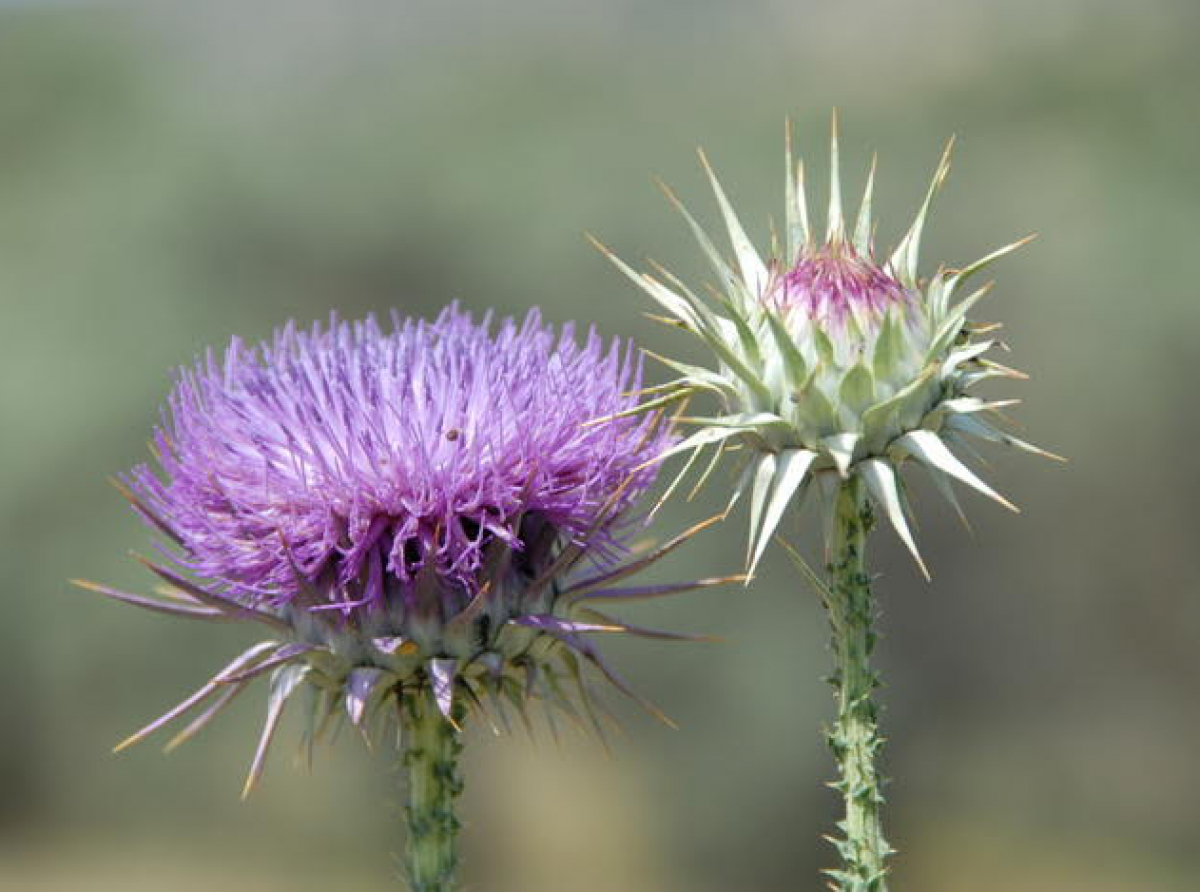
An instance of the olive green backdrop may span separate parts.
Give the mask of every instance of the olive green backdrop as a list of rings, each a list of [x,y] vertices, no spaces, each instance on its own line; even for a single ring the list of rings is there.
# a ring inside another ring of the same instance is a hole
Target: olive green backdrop
[[[449,299],[513,314],[538,303],[553,320],[583,319],[656,350],[691,351],[692,345],[641,316],[647,304],[583,239],[589,229],[630,257],[651,256],[698,280],[705,274],[687,233],[651,182],[662,174],[708,222],[716,220],[692,149],[703,143],[758,238],[782,212],[782,119],[790,114],[819,190],[824,188],[829,108],[842,111],[847,187],[857,193],[872,150],[880,150],[880,241],[892,244],[914,210],[946,136],[958,133],[957,163],[927,235],[926,258],[963,263],[1032,230],[1042,238],[997,268],[998,286],[980,312],[1004,321],[1014,364],[1032,373],[1014,415],[1033,439],[1072,458],[1066,467],[996,452],[990,475],[1025,511],[1016,517],[968,495],[974,538],[919,486],[920,533],[935,580],[925,585],[887,532],[878,535],[888,789],[896,889],[926,892],[1192,890],[1200,873],[1200,722],[1197,398],[1200,15],[1194,2],[1036,2],[584,2],[75,4],[0,1],[0,889],[24,890],[381,890],[398,887],[391,855],[401,844],[393,771],[350,734],[320,755],[312,773],[292,767],[292,734],[283,733],[260,790],[247,804],[236,799],[266,695],[248,695],[192,744],[165,759],[153,743],[112,758],[112,744],[185,694],[254,633],[151,616],[67,587],[74,575],[135,589],[151,582],[125,554],[151,539],[105,478],[139,461],[176,366],[234,335],[262,339],[280,322],[388,310],[428,315]],[[814,888],[835,853],[817,837],[836,818],[831,765],[818,732],[829,712],[824,617],[777,552],[754,585],[639,608],[636,618],[722,635],[719,646],[613,645],[626,672],[682,724],[675,733],[630,710],[613,759],[578,733],[538,743],[470,734],[467,877],[477,892],[774,892]],[[742,557],[745,517],[737,517],[657,571],[662,578],[735,571]],[[716,509],[716,497],[670,508],[655,531],[665,535]]]

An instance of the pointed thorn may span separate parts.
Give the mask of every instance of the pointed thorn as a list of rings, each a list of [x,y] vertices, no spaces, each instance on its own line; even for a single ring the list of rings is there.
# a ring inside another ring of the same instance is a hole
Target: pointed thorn
[[[654,177],[655,182],[664,193],[668,200],[677,208],[682,208],[682,202],[670,186],[660,177]]]
[[[593,234],[585,231],[584,234],[585,238],[598,250],[607,257],[610,257],[614,256],[612,251],[605,245]]]

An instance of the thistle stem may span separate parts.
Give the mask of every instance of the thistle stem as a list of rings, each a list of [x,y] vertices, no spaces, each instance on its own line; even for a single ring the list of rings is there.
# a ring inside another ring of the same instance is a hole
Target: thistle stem
[[[868,662],[876,640],[871,627],[875,613],[865,561],[865,543],[874,519],[861,482],[855,475],[843,484],[838,494],[830,565],[828,600],[836,671],[832,678],[838,709],[837,720],[828,735],[828,743],[839,766],[840,779],[833,786],[843,794],[845,816],[838,826],[845,837],[832,840],[842,859],[841,869],[828,871],[838,892],[886,892],[885,859],[892,851],[882,835],[880,813],[883,797],[875,759],[883,743],[877,732],[877,710],[870,696],[879,682]]]
[[[456,837],[460,824],[455,814],[455,800],[461,793],[463,786],[458,770],[458,760],[462,747],[454,728],[438,709],[432,691],[425,687],[404,698],[400,706],[400,716],[404,766],[407,777],[407,800],[405,810],[408,834],[404,862],[410,892],[452,892],[455,886],[454,876],[457,864]]]

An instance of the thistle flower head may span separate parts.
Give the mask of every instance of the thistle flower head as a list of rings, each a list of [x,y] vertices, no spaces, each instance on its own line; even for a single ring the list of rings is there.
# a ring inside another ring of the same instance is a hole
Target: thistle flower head
[[[477,708],[485,697],[521,708],[531,694],[562,705],[562,683],[569,680],[591,710],[579,661],[589,661],[622,690],[629,691],[584,635],[618,631],[679,638],[626,625],[594,609],[594,603],[663,594],[717,581],[614,591],[610,585],[668,552],[688,534],[627,565],[623,531],[627,510],[652,482],[655,470],[646,466],[671,440],[659,418],[623,418],[602,425],[585,422],[633,407],[641,371],[630,350],[589,332],[581,345],[571,325],[557,331],[532,311],[521,324],[505,318],[495,332],[452,305],[433,322],[393,319],[393,327],[337,321],[302,332],[290,323],[258,348],[234,341],[219,360],[212,352],[179,376],[153,443],[160,470],[139,466],[121,484],[136,511],[175,545],[163,562],[144,562],[167,584],[154,599],[86,583],[88,587],[146,608],[194,618],[258,620],[279,636],[251,647],[191,698],[129,739],[131,743],[207,700],[213,704],[174,741],[187,738],[252,678],[271,671],[271,709],[250,780],[256,778],[283,702],[302,687],[312,691],[314,728],[343,708],[354,724],[365,725],[408,692],[429,688],[449,721],[456,697]]]
[[[995,427],[986,417],[1011,402],[988,402],[970,394],[972,386],[991,377],[1024,377],[984,356],[998,342],[987,336],[997,327],[972,323],[966,316],[988,287],[959,296],[973,276],[1026,241],[1013,243],[959,270],[939,268],[928,278],[918,276],[918,253],[928,211],[949,170],[950,145],[946,148],[915,220],[886,261],[875,257],[871,206],[875,165],[871,166],[859,211],[851,229],[843,215],[835,117],[831,147],[830,199],[824,232],[819,236],[809,217],[802,164],[793,164],[789,130],[786,155],[786,234],[764,260],[752,244],[703,153],[701,158],[720,208],[736,260],[731,264],[669,189],[667,195],[685,217],[719,282],[712,301],[702,300],[677,278],[660,268],[661,279],[636,272],[601,246],[616,265],[669,313],[669,321],[698,337],[714,353],[714,367],[703,368],[660,357],[678,376],[642,408],[657,408],[700,393],[716,396],[721,413],[684,419],[698,429],[664,454],[691,453],[672,490],[706,449],[714,449],[710,471],[725,448],[738,444],[749,457],[733,498],[751,493],[751,534],[747,560],[752,572],[788,506],[803,499],[813,479],[827,489],[852,475],[861,475],[874,498],[925,571],[905,518],[907,505],[898,469],[909,458],[929,468],[939,488],[958,508],[949,480],[960,481],[1009,506],[952,453],[948,446],[971,436],[1049,455]]]
[[[633,470],[664,443],[647,422],[585,427],[583,422],[629,403],[639,372],[617,342],[606,348],[594,331],[579,345],[570,326],[557,333],[532,312],[521,325],[505,319],[496,335],[453,306],[432,323],[399,320],[386,332],[372,319],[301,331],[289,324],[257,350],[235,340],[220,361],[210,352],[196,368],[184,371],[169,401],[169,416],[154,437],[164,479],[147,466],[136,468],[126,483],[180,538],[187,568],[244,604],[370,615],[394,601],[412,600],[420,578],[431,581],[450,611],[480,590],[486,549],[495,541],[516,549],[526,571],[545,564],[538,530],[577,538],[590,528],[599,508],[629,479],[614,506],[616,515],[653,480],[649,472]],[[593,533],[599,540],[611,540],[612,520]],[[310,583],[327,576],[311,603]]]

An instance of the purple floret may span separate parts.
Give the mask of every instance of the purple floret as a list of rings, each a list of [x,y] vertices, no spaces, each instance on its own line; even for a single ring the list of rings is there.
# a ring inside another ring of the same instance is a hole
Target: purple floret
[[[570,324],[557,331],[532,310],[521,324],[507,317],[492,335],[490,314],[479,323],[453,305],[431,322],[394,318],[386,331],[372,318],[299,330],[290,323],[257,348],[234,339],[220,361],[211,351],[192,368],[182,370],[154,439],[161,475],[143,464],[126,478],[151,521],[180,544],[178,562],[243,604],[283,607],[318,580],[324,604],[348,611],[378,607],[431,572],[456,591],[475,592],[487,544],[499,539],[521,552],[528,531],[550,529],[575,540],[589,531],[610,498],[625,508],[653,482],[654,470],[638,468],[661,452],[668,437],[643,416],[587,425],[635,406],[641,371],[632,349],[615,341],[606,346],[593,329],[580,345]],[[587,540],[600,555],[615,549],[615,510]]]
[[[850,314],[860,319],[879,319],[893,306],[914,307],[917,298],[907,291],[901,283],[871,260],[860,256],[849,245],[838,245],[802,255],[793,267],[783,274],[769,294],[769,299],[783,310],[800,309],[817,324],[842,324]]]

